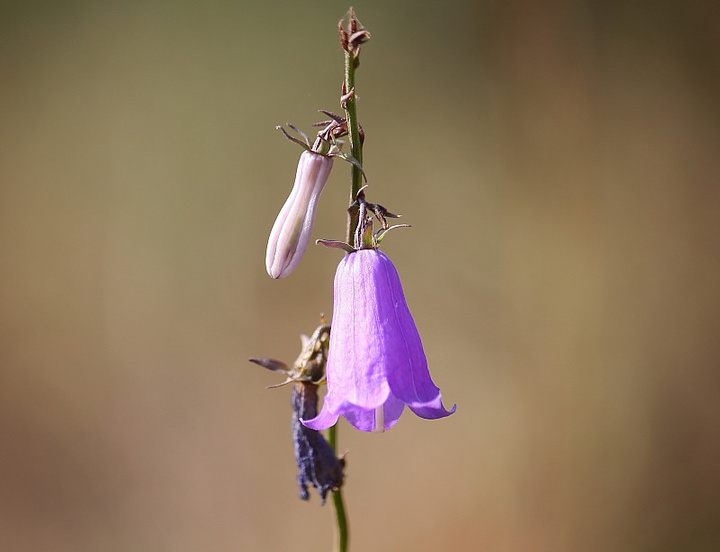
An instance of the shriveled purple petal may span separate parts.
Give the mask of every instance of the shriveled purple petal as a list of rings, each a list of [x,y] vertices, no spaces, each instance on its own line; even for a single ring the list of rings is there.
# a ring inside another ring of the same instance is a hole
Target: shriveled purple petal
[[[295,382],[293,392],[293,415],[292,419],[293,437],[296,461],[298,468],[298,482],[300,490],[300,496],[304,501],[310,498],[308,487],[313,486],[319,493],[324,504],[328,491],[341,487],[343,482],[343,462],[336,455],[334,450],[325,439],[322,434],[307,427],[299,422],[304,416],[314,416],[317,411],[317,387],[314,383],[302,382]]]
[[[323,409],[318,417],[303,423],[314,429],[324,429],[334,424],[342,414],[358,429],[365,431],[377,431],[379,423],[387,430],[397,422],[406,404],[420,417],[432,419],[451,415],[456,409],[449,411],[444,408],[439,388],[432,381],[419,333],[406,302],[400,278],[393,264],[385,254],[375,249],[362,249],[345,257],[339,265],[335,280],[335,301],[326,374],[328,389]]]
[[[269,237],[266,254],[266,268],[269,275],[274,278],[280,278],[289,275],[297,266],[301,260],[310,241],[315,218],[317,203],[327,181],[333,164],[333,159],[311,151],[306,151],[301,154],[297,169],[294,185],[274,224]]]

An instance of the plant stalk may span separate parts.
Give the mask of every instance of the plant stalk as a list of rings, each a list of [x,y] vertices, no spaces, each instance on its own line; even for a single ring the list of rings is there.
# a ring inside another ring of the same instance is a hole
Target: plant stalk
[[[346,95],[344,106],[350,149],[350,153],[362,167],[363,160],[362,143],[357,113],[357,101],[355,95],[355,72],[360,60],[354,56],[352,52],[345,50],[345,71],[344,88]],[[354,203],[361,187],[363,178],[362,171],[355,164],[351,164],[351,186],[350,205]],[[349,214],[347,240],[352,246],[358,221],[358,216],[356,212]]]

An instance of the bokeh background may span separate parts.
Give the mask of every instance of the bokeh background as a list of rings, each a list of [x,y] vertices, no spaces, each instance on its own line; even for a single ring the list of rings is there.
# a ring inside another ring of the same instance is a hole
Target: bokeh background
[[[354,7],[374,37],[364,49],[357,83],[371,198],[402,214],[413,229],[390,234],[383,248],[396,261],[446,405],[459,404],[455,416],[431,423],[407,414],[388,434],[360,434],[342,422],[339,445],[349,453],[346,495],[354,551],[716,551],[720,544],[720,3],[706,1],[430,2],[359,0]],[[293,277],[273,282],[264,271],[265,238],[292,183],[299,150],[272,128],[289,120],[309,131],[319,108],[337,110],[343,61],[335,26],[349,5],[335,1],[4,1],[0,14],[0,547],[9,551],[314,551],[331,549],[333,509],[298,500],[290,434],[290,389],[264,389],[279,379],[245,360],[252,355],[294,360],[301,333],[313,331],[320,313],[332,311],[332,280],[340,253],[313,246]],[[342,238],[350,170],[338,162],[322,201],[315,237]]]

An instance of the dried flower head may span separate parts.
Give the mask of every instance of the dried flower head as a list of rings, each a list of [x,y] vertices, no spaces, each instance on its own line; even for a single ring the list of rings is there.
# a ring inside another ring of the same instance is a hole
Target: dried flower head
[[[320,382],[324,381],[330,328],[323,320],[310,337],[302,335],[302,350],[292,367],[279,360],[271,358],[252,358],[248,360],[271,370],[286,374],[286,381],[270,387],[278,387],[293,383],[292,403],[293,407],[292,426],[294,449],[298,471],[297,479],[300,490],[300,497],[304,500],[309,500],[310,496],[308,488],[313,486],[320,495],[323,505],[328,492],[339,489],[343,485],[344,473],[344,459],[337,457],[333,449],[320,432],[311,429],[301,424],[301,419],[317,416],[318,393],[317,389]]]

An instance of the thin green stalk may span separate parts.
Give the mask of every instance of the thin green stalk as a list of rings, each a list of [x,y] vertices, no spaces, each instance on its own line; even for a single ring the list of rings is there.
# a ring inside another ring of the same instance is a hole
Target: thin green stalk
[[[341,487],[332,493],[333,504],[336,516],[336,526],[334,552],[347,552],[349,540],[349,531],[342,493]],[[328,429],[328,442],[337,454],[337,424]]]
[[[327,439],[329,443],[333,450],[337,453],[337,424],[328,429]]]
[[[362,142],[357,114],[357,106],[355,94],[355,71],[360,62],[350,51],[345,50],[345,84],[344,88],[346,92],[345,101],[345,113],[351,154],[361,166],[363,161]],[[351,188],[350,205],[354,202],[359,191],[362,186],[362,171],[355,164],[351,164]],[[348,243],[353,244],[354,235],[358,220],[357,214],[350,213],[348,223]]]
[[[337,530],[335,536],[335,552],[347,552],[349,540],[349,531],[342,494],[341,490],[337,490],[332,494],[334,508],[335,508],[337,523]]]

